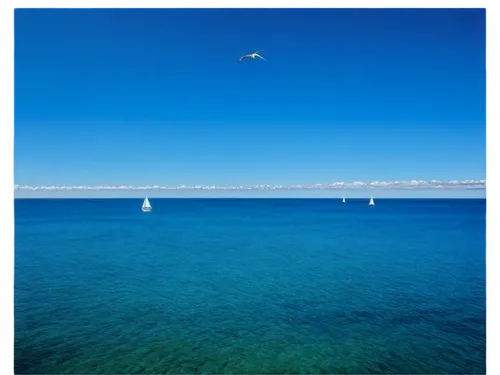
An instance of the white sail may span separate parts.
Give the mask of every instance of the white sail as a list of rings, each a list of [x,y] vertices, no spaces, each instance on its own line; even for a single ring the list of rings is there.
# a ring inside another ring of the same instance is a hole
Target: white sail
[[[372,196],[370,199],[369,205],[375,205],[373,198]]]
[[[342,203],[346,203],[345,197],[342,198]]]
[[[146,197],[143,203],[142,208],[143,211],[151,211],[152,209],[152,208],[149,201],[147,197]]]

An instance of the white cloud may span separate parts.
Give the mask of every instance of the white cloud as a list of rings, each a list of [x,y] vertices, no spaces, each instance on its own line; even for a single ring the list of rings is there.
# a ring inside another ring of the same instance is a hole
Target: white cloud
[[[441,181],[437,180],[426,181],[418,180],[412,180],[410,181],[395,181],[391,182],[383,181],[361,182],[357,181],[353,182],[336,182],[324,184],[296,185],[264,185],[242,186],[223,186],[207,185],[209,186],[195,185],[191,186],[183,185],[173,187],[156,185],[139,186],[121,185],[114,186],[110,185],[89,186],[40,186],[14,185],[14,190],[25,191],[84,191],[89,190],[93,191],[112,190],[219,190],[228,190],[232,191],[245,190],[306,190],[329,189],[333,190],[338,189],[410,189],[419,190],[447,189],[462,190],[473,189],[482,190],[486,188],[486,180]]]

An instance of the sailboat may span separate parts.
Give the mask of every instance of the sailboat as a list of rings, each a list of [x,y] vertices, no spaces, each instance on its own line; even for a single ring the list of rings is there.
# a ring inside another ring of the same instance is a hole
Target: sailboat
[[[373,198],[374,197],[371,197],[369,203],[369,205],[375,205]]]
[[[345,197],[342,198],[342,203],[346,203]]]
[[[147,197],[146,197],[143,203],[142,207],[142,211],[144,212],[148,212],[152,211],[152,208],[149,201]]]

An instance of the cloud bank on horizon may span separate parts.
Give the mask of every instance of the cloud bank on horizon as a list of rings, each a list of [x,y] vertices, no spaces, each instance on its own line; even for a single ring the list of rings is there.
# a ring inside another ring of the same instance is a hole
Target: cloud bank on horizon
[[[102,191],[119,190],[123,191],[146,190],[214,190],[228,191],[283,190],[323,190],[346,189],[392,189],[415,190],[439,190],[443,189],[454,190],[482,190],[486,188],[486,180],[464,180],[460,181],[456,180],[448,181],[433,180],[429,181],[417,180],[409,181],[383,181],[361,182],[357,181],[353,182],[335,182],[327,184],[291,185],[255,185],[243,186],[191,185],[170,186],[154,185],[139,186],[121,185],[73,186],[40,186],[14,185],[14,190],[23,191]]]

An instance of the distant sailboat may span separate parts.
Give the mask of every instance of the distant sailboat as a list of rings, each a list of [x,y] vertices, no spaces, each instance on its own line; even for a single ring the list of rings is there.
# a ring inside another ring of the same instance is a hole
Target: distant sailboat
[[[375,205],[373,198],[374,197],[371,197],[369,203],[369,205]]]
[[[147,197],[146,197],[143,203],[142,207],[142,211],[144,212],[148,212],[152,211],[152,208],[149,201]]]
[[[346,203],[345,197],[342,198],[342,203]]]

